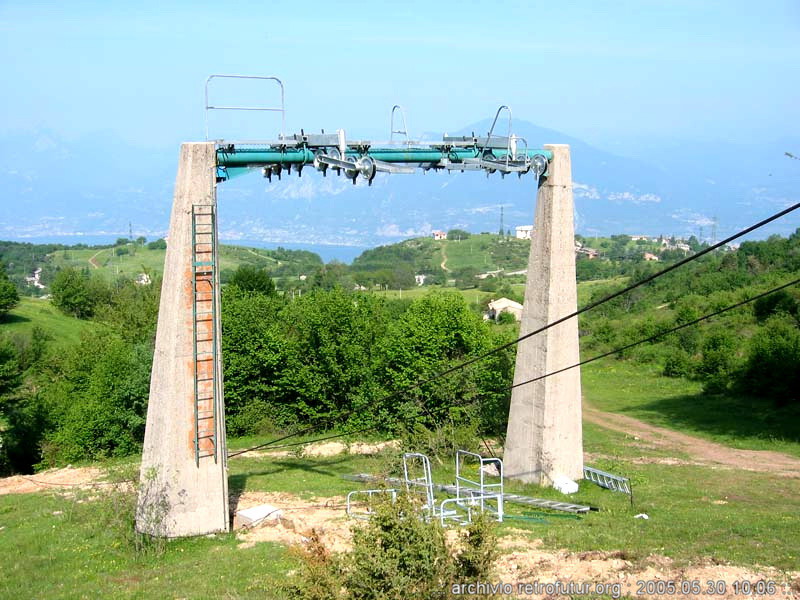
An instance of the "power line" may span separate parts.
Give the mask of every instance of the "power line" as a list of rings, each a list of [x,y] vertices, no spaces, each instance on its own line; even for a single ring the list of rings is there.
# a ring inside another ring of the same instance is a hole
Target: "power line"
[[[525,381],[514,384],[506,389],[512,389],[541,380],[546,378],[581,366],[624,351],[633,347],[652,341],[683,329],[742,306],[776,292],[800,283],[800,278],[795,280],[724,308],[705,315],[696,319],[648,337],[568,366]]]
[[[532,379],[517,383],[504,389],[508,390],[541,380],[546,378],[590,363],[624,351],[633,347],[646,343],[707,320],[784,289],[800,283],[800,278],[787,283],[762,293],[724,308],[705,315],[696,319],[640,340],[601,354],[555,371],[550,372]],[[357,433],[361,433],[378,429],[378,424],[366,427],[302,442],[296,442],[275,447],[274,449],[294,447],[343,437]],[[228,455],[232,457],[258,448],[253,448]],[[431,417],[435,418],[433,414],[423,406],[423,410]],[[440,407],[440,411],[447,410],[452,407]]]
[[[487,358],[513,346],[550,328],[582,314],[648,283],[723,246],[792,212],[800,207],[800,203],[796,203],[729,237],[673,264],[615,292],[596,300],[577,310],[537,329],[470,359],[464,361],[437,373],[429,377],[405,386],[378,400],[376,405],[381,405],[390,400],[403,395],[411,390],[418,389],[441,378]],[[257,446],[229,455],[231,457],[250,451],[270,446],[279,442],[314,430],[317,427],[311,426]],[[337,416],[341,417],[352,415],[356,410],[349,410]]]
[[[424,385],[440,377],[486,358],[494,354],[519,343],[552,327],[573,318],[654,280],[731,242],[795,210],[800,207],[800,202],[789,207],[691,256],[685,258],[620,290],[588,304],[576,311],[547,324],[512,341],[497,347],[483,354],[463,362],[441,372],[426,380],[409,386],[410,389]]]

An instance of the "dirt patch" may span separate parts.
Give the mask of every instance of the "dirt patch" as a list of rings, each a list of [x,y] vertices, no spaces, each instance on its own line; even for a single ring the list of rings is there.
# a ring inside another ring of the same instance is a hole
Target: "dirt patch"
[[[498,541],[501,554],[491,581],[511,584],[519,598],[548,598],[548,591],[543,589],[541,594],[531,593],[517,587],[521,583],[553,584],[557,581],[591,585],[589,596],[597,596],[597,584],[609,586],[618,585],[622,595],[645,598],[664,598],[687,597],[680,594],[666,595],[651,594],[646,590],[640,595],[638,581],[700,581],[702,591],[707,591],[707,581],[726,581],[726,592],[705,595],[709,600],[740,599],[743,593],[734,594],[733,582],[773,581],[779,584],[774,595],[759,595],[760,598],[800,599],[800,589],[792,591],[791,582],[800,578],[800,572],[785,573],[769,567],[749,568],[718,564],[708,561],[680,568],[668,557],[653,554],[642,561],[632,562],[623,550],[574,552],[543,549],[543,542],[524,530],[508,528]],[[302,545],[308,542],[312,531],[316,531],[326,548],[337,553],[348,551],[351,546],[351,528],[357,521],[346,518],[342,497],[305,499],[285,493],[249,492],[240,497],[240,509],[267,503],[284,510],[282,518],[237,533],[241,549],[251,548],[258,542],[268,541],[289,545]],[[458,530],[448,530],[447,537],[450,544],[457,544]]]
[[[708,463],[697,461],[692,461],[669,457],[659,456],[661,457],[650,457],[624,458],[625,462],[636,464],[656,464],[672,466],[709,466]],[[591,462],[598,459],[616,461],[618,457],[605,454],[584,452],[584,462]],[[728,468],[732,469],[732,467],[721,466],[721,468]]]
[[[701,564],[678,568],[669,557],[654,555],[638,563],[631,562],[623,551],[602,552],[594,551],[577,553],[541,549],[541,541],[513,536],[501,539],[500,546],[514,549],[503,554],[498,561],[493,580],[511,584],[520,598],[546,598],[556,596],[551,589],[539,589],[540,593],[530,593],[518,584],[555,584],[558,580],[565,586],[570,583],[588,585],[590,589],[583,594],[593,597],[602,591],[611,596],[617,589],[622,596],[646,598],[668,598],[696,596],[719,599],[739,599],[743,594],[741,590],[736,594],[734,582],[776,582],[775,594],[759,594],[759,598],[787,599],[800,597],[790,589],[791,583],[800,573],[784,573],[769,567],[749,568],[726,565]],[[669,594],[664,588],[660,595],[657,588],[665,582],[691,582],[697,580],[700,584],[700,594]],[[718,584],[713,594],[707,585],[709,581],[726,583],[724,594]],[[643,587],[640,582],[655,582],[652,590]],[[598,590],[598,583],[606,590]]]
[[[675,431],[651,425],[625,415],[603,412],[584,403],[583,414],[586,420],[602,427],[636,437],[661,449],[666,449],[683,453],[689,457],[687,464],[717,467],[721,466],[749,471],[769,473],[784,477],[800,478],[800,458],[773,451],[761,451],[737,449]],[[658,463],[662,464],[682,464],[680,463]]]
[[[79,468],[65,467],[66,468],[48,470],[29,476],[14,476],[0,479],[0,495],[9,494],[30,493],[48,490],[60,490],[90,488],[98,484],[105,474],[103,470],[93,467],[83,467]]]
[[[303,545],[310,539],[312,530],[316,532],[324,546],[334,552],[343,552],[350,548],[351,534],[350,527],[354,522],[345,515],[344,497],[303,499],[284,493],[246,492],[239,497],[237,510],[249,508],[263,504],[269,504],[281,510],[282,514],[279,519],[267,521],[251,529],[240,531],[236,536],[241,542],[238,548],[243,549],[251,547],[257,542],[269,541],[289,545]]]
[[[354,455],[370,455],[377,454],[386,449],[395,449],[400,447],[400,440],[391,440],[389,441],[373,443],[359,442],[348,444],[340,442],[325,442],[307,445],[303,447],[302,456],[327,457],[346,453]],[[281,450],[253,450],[236,456],[251,457],[284,457],[296,455],[294,452]]]

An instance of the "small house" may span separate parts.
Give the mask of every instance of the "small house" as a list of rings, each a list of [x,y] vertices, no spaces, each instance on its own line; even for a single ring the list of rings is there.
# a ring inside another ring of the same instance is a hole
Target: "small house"
[[[521,320],[523,305],[507,298],[501,298],[491,301],[488,305],[488,309],[484,316],[486,320],[492,319],[496,321],[499,319],[499,315],[505,312],[513,315],[517,321]]]

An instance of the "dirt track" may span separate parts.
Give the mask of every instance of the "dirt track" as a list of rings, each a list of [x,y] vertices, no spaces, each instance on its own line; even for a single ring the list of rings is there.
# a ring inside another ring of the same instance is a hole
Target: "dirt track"
[[[600,411],[584,403],[583,412],[585,420],[605,428],[635,436],[641,440],[662,449],[672,450],[687,454],[691,460],[691,464],[707,465],[721,465],[737,469],[774,474],[778,476],[800,478],[800,458],[773,451],[758,451],[731,448],[720,444],[682,433],[648,424],[634,418],[619,414]]]

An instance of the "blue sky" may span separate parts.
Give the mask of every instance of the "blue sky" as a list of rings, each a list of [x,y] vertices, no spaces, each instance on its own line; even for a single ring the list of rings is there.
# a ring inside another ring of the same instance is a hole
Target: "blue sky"
[[[406,106],[411,132],[454,130],[492,115],[499,104],[511,104],[515,116],[611,148],[670,139],[745,142],[752,139],[775,140],[800,137],[800,2],[772,0],[760,2],[678,0],[601,2],[408,2],[220,2],[214,3],[0,2],[0,58],[3,68],[0,102],[0,133],[47,129],[70,139],[109,134],[138,146],[172,149],[178,141],[203,138],[202,90],[209,73],[277,74],[286,84],[288,130],[344,127],[352,135],[387,137],[389,109],[397,102]],[[279,122],[254,122],[255,137],[272,137]]]

